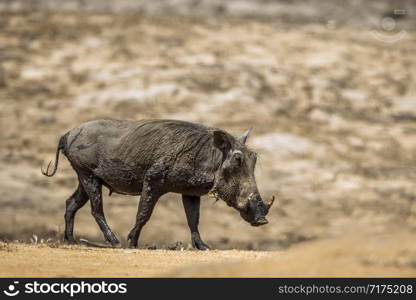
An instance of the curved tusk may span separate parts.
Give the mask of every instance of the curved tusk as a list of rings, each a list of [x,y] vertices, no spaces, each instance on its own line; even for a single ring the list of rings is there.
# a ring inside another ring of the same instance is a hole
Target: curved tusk
[[[275,196],[273,195],[270,201],[266,203],[270,208],[273,204],[275,199]]]
[[[237,205],[238,208],[241,209],[245,209],[246,206],[244,206],[246,205],[240,202],[238,202]]]

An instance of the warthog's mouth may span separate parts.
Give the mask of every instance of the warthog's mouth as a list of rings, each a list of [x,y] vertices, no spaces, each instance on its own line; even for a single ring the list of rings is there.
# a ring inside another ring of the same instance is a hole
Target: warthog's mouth
[[[253,226],[259,227],[258,226],[269,224],[268,223],[267,219],[263,218],[256,220],[252,222],[249,223]]]

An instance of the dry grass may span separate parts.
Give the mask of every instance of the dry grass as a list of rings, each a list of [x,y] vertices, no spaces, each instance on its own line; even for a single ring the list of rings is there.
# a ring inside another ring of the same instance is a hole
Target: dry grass
[[[13,243],[10,243],[0,242],[0,251],[10,252],[15,251],[16,251],[17,248],[16,247]]]

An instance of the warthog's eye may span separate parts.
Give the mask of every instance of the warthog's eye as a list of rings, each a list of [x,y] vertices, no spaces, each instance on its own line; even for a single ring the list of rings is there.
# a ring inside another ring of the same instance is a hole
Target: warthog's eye
[[[240,166],[242,165],[243,160],[243,156],[241,152],[235,152],[233,158],[237,165]]]

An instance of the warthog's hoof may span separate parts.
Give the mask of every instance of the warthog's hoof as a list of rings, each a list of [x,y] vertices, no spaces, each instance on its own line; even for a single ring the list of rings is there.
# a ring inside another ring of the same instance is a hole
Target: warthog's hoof
[[[136,245],[135,245],[131,243],[128,245],[128,248],[133,249],[137,249],[138,247],[137,243]]]
[[[110,246],[117,248],[118,246],[119,248],[121,244],[117,238],[113,239],[115,240],[107,241],[112,245]]]
[[[211,248],[200,239],[196,239],[192,241],[193,247],[199,250],[210,250]]]
[[[64,244],[65,243],[69,245],[75,245],[79,243],[73,238],[65,238],[64,240]]]
[[[115,244],[110,245],[114,248],[122,248],[122,246],[120,242],[119,242]]]
[[[128,248],[134,249],[138,248],[138,241],[133,241],[133,237],[132,239],[133,234],[134,233],[130,232],[127,237],[128,244]]]
[[[106,231],[105,237],[108,242],[114,247],[115,247],[119,244],[121,243],[119,241],[115,234],[111,231],[107,232]]]

